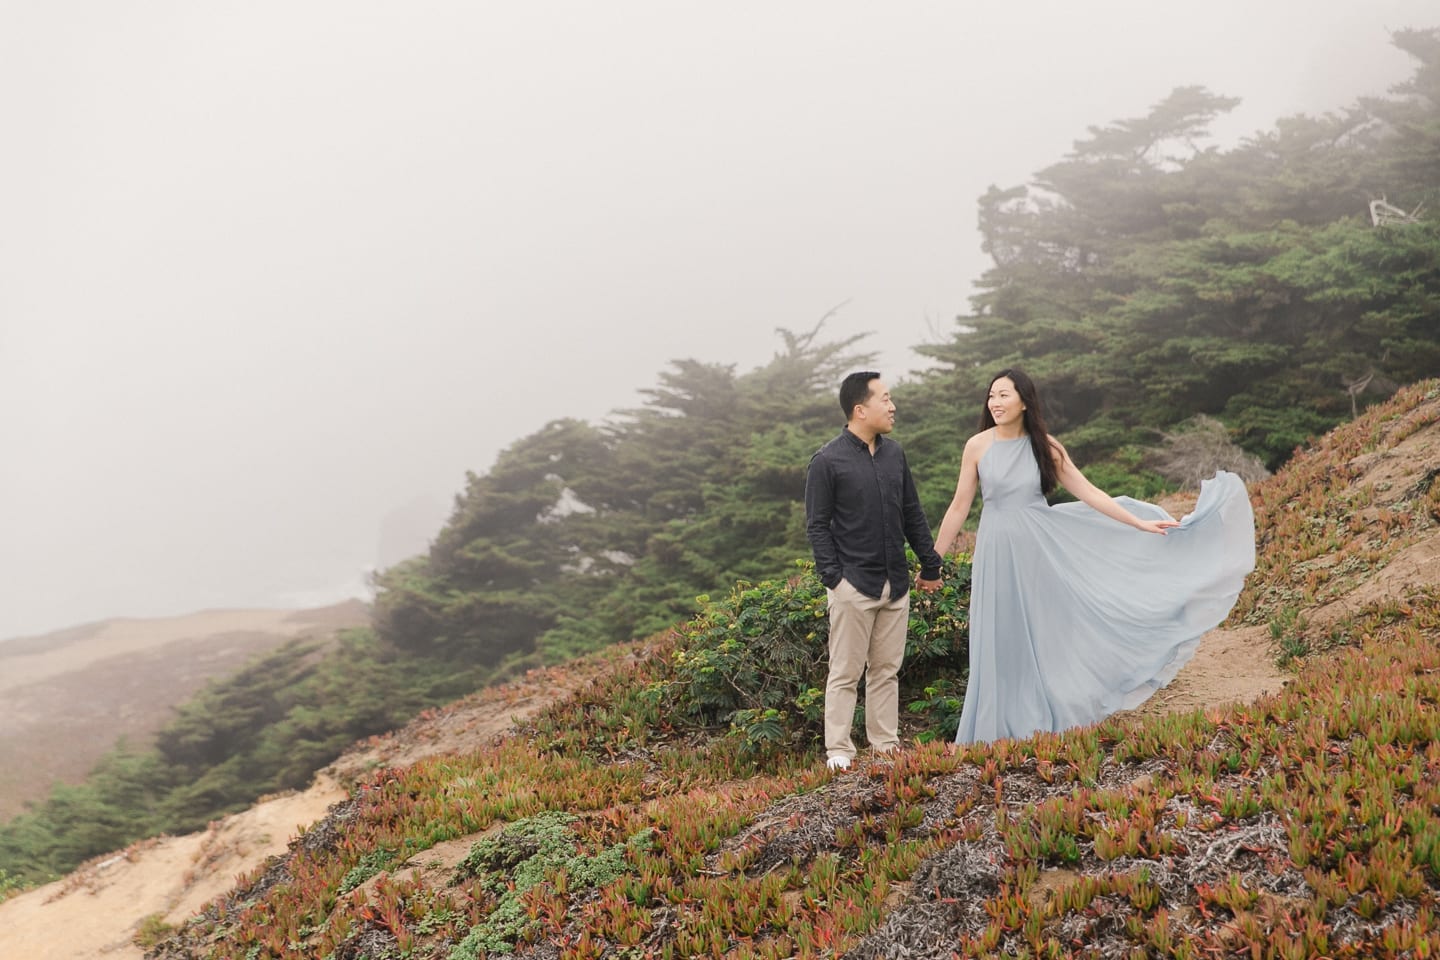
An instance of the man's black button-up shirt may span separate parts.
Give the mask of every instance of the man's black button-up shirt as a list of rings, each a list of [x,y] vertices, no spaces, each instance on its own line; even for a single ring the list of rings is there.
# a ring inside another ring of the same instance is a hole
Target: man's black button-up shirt
[[[873,456],[867,443],[846,429],[812,456],[807,472],[805,496],[807,531],[819,578],[826,587],[834,589],[843,578],[867,597],[879,598],[888,580],[892,599],[904,596],[909,590],[909,571],[905,554],[906,540],[920,560],[923,579],[939,579],[942,561],[937,552],[901,445],[877,434]]]

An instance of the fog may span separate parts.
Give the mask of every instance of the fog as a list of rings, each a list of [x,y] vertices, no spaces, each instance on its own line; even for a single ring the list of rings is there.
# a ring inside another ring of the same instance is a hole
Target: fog
[[[633,404],[671,359],[689,357],[752,368],[778,349],[775,327],[806,329],[839,305],[825,329],[836,338],[862,333],[892,381],[921,364],[911,346],[947,336],[987,262],[979,248],[975,200],[991,183],[1009,187],[1063,156],[1088,127],[1142,114],[1179,84],[1198,84],[1244,102],[1216,125],[1214,143],[1225,147],[1291,113],[1333,110],[1409,77],[1411,62],[1389,44],[1389,30],[1440,24],[1433,0],[948,3],[433,2],[7,2],[0,41],[0,507],[0,637],[42,632],[106,617],[169,615],[216,607],[319,605],[364,591],[364,570],[426,547],[470,471],[484,472],[502,448],[558,416],[592,419]]]

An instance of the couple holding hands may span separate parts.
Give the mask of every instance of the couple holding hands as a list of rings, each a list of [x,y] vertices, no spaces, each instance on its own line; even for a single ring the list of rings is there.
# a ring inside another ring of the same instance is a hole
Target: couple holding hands
[[[1105,494],[1086,479],[1060,443],[1048,434],[1036,385],[1021,370],[1007,369],[992,378],[976,432],[965,444],[955,494],[933,541],[903,450],[887,436],[894,428],[896,406],[878,372],[850,373],[838,391],[847,426],[810,459],[805,495],[807,530],[818,575],[827,589],[830,635],[824,730],[828,766],[847,769],[857,753],[850,733],[860,678],[865,675],[867,741],[879,755],[899,748],[898,674],[905,648],[910,589],[906,542],[921,561],[916,587],[929,593],[940,588],[941,555],[954,549],[978,491],[984,501],[972,556],[968,681],[956,742],[985,742],[1084,725],[1140,703],[1169,681],[1193,654],[1203,633],[1226,618],[1254,564],[1254,522],[1247,491],[1237,475],[1222,471],[1203,483],[1195,509],[1179,522],[1155,505]],[[1061,485],[1079,500],[1050,506],[1046,496]]]

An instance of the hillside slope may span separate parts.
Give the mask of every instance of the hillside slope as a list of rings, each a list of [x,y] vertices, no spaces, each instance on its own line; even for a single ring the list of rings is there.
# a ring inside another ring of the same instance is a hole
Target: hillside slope
[[[352,798],[300,834],[283,857],[260,863],[258,849],[197,874],[253,868],[154,956],[273,957],[477,956],[484,943],[507,942],[536,957],[673,955],[943,957],[1029,950],[1117,957],[1142,948],[1169,954],[1183,935],[1205,950],[1262,955],[1411,955],[1420,941],[1440,947],[1433,919],[1440,882],[1440,716],[1440,594],[1435,589],[1440,542],[1440,383],[1426,382],[1331,435],[1255,490],[1260,560],[1229,625],[1211,633],[1187,671],[1138,711],[1075,733],[952,752],[936,744],[833,778],[808,757],[774,757],[759,771],[729,743],[645,723],[645,681],[663,677],[671,641],[664,639],[599,673],[487,694],[490,704],[517,697],[514,716],[531,716],[517,734],[487,745],[464,735],[473,702],[443,710],[341,759],[327,774],[355,786]],[[47,945],[41,957],[96,956],[102,942],[69,938],[102,904],[85,891],[97,869],[0,904],[0,947]],[[156,872],[174,869],[137,848],[108,886],[127,893],[135,909],[110,915],[103,945],[114,957],[141,956],[125,939],[152,912],[174,924],[197,900],[144,898]],[[559,859],[527,890],[505,892],[545,844],[516,834],[544,810],[570,810]],[[596,866],[621,843],[627,851],[611,874]],[[312,791],[319,803],[338,796],[323,778]],[[1272,658],[1283,653],[1294,672],[1276,672]]]
[[[0,903],[0,958],[23,957],[29,960],[92,960],[100,955],[121,960],[141,960],[144,951],[132,941],[148,917],[178,924],[229,890],[239,878],[286,852],[292,837],[348,799],[355,786],[375,770],[412,764],[425,758],[480,748],[591,680],[596,670],[609,669],[614,656],[602,656],[570,667],[535,670],[506,686],[488,689],[440,709],[428,710],[402,729],[360,743],[319,774],[307,790],[264,798],[250,809],[211,823],[208,830],[184,836],[151,839],[92,861],[65,878]]]
[[[56,783],[79,784],[100,758],[121,740],[140,747],[169,720],[175,707],[187,700],[209,681],[235,671],[252,658],[299,636],[327,636],[340,629],[368,624],[368,606],[357,600],[310,610],[215,610],[174,617],[111,619],[38,636],[11,639],[0,644],[0,760],[0,824],[21,812],[27,802],[42,800]]]

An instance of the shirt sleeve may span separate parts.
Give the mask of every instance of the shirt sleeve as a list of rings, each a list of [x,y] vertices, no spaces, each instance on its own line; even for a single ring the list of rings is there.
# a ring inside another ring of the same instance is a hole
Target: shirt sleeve
[[[832,589],[840,583],[842,574],[831,527],[834,505],[833,472],[828,460],[817,453],[811,460],[807,469],[805,491],[806,529],[815,562],[817,576],[826,587]]]
[[[902,460],[903,499],[902,503],[904,531],[907,540],[921,564],[920,578],[930,580],[939,579],[943,561],[935,549],[928,522],[918,496],[918,492],[906,460]]]

